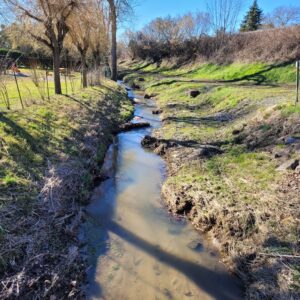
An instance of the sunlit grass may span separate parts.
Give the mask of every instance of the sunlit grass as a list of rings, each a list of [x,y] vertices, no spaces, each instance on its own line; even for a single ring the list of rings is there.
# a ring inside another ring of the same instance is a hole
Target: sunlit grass
[[[36,102],[43,101],[48,101],[48,90],[51,98],[55,93],[54,83],[53,76],[53,72],[49,72],[48,83],[48,87],[47,89],[46,75],[45,71],[41,70],[37,70],[38,75],[40,80],[40,88],[37,88],[33,81],[33,71],[28,69],[20,69],[21,73],[27,77],[17,76],[17,81],[19,88],[22,101],[25,106]],[[0,78],[0,82],[6,87],[11,107],[11,109],[16,109],[21,108],[21,102],[15,79],[13,74],[10,71],[8,75],[2,75]],[[81,82],[80,73],[74,73],[69,76],[65,77],[62,73],[61,78],[62,94],[73,94],[80,91],[81,87]],[[2,94],[0,94],[0,108],[5,109],[6,107]]]

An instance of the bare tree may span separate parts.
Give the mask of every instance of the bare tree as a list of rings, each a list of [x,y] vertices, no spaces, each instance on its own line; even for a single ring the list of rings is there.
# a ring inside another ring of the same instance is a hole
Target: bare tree
[[[211,28],[211,21],[209,13],[205,12],[197,12],[194,17],[195,21],[195,35],[199,37],[200,36],[206,34],[208,34]]]
[[[177,40],[181,38],[183,34],[187,34],[188,32],[192,31],[191,27],[193,27],[192,21],[188,17],[184,19],[179,20],[170,16],[163,18],[157,18],[152,21],[147,25],[143,28],[143,33],[148,39],[153,40],[159,42],[171,42]]]
[[[94,63],[95,67],[99,67],[102,62],[108,63],[109,50],[109,46],[110,42],[109,41],[110,37],[109,36],[110,32],[109,28],[110,26],[110,22],[109,13],[105,6],[105,2],[102,0],[95,0],[93,4],[95,12],[93,15],[93,23],[97,25],[93,27],[93,31],[90,37],[90,45],[92,58]]]
[[[298,24],[300,21],[300,7],[285,6],[281,6],[276,8],[275,7],[274,11],[267,15],[264,20],[264,24],[268,26],[269,27],[275,28],[280,27],[285,27]]]
[[[110,14],[111,34],[111,62],[112,76],[112,80],[116,81],[117,79],[117,36],[118,22],[121,22],[125,20],[128,16],[132,14],[133,10],[133,1],[127,0],[107,0],[109,5]]]
[[[112,80],[116,81],[117,79],[117,0],[108,0],[109,5],[110,9],[111,32],[111,61],[112,77],[111,75]]]
[[[243,4],[243,0],[211,0],[207,2],[207,7],[212,27],[215,33],[231,33],[235,31],[239,15]]]
[[[87,54],[91,44],[91,36],[94,26],[95,28],[94,20],[93,16],[94,10],[84,6],[80,6],[82,7],[76,9],[76,13],[75,13],[68,19],[69,34],[72,43],[80,54],[82,74],[82,84],[85,89],[87,86]]]
[[[10,5],[22,16],[26,19],[29,19],[32,25],[29,32],[30,36],[50,49],[52,53],[53,61],[55,92],[57,94],[61,94],[60,67],[60,57],[63,47],[64,41],[69,29],[67,22],[75,8],[78,6],[79,0],[4,0]],[[39,32],[34,31],[35,27],[39,29]]]
[[[205,34],[208,34],[210,29],[210,18],[208,13],[206,12],[198,12],[194,14],[192,13],[188,13],[178,18],[177,22],[176,22],[181,32],[181,35],[180,35],[182,39],[189,39],[193,37],[199,37]]]

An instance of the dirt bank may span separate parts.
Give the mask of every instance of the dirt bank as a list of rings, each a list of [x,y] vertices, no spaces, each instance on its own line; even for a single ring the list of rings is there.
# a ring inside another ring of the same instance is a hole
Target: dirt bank
[[[15,177],[2,176],[1,189],[1,200],[5,203],[1,207],[1,245],[0,249],[1,265],[1,282],[0,299],[76,299],[83,298],[81,287],[85,280],[86,266],[79,253],[80,247],[77,230],[84,217],[82,207],[89,199],[95,180],[102,178],[99,172],[107,147],[111,143],[113,131],[131,117],[133,109],[125,91],[108,80],[102,86],[86,89],[74,96],[53,98],[50,103],[30,107],[23,111],[1,114],[2,123],[1,132],[1,173],[10,171]]]

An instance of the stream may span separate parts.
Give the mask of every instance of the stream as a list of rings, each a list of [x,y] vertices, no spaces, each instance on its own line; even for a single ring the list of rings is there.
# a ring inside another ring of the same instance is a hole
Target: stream
[[[151,100],[144,100],[142,96],[134,95],[129,90],[129,95],[139,99],[139,103],[135,105],[135,116],[143,116],[142,121],[151,122],[151,128],[134,130],[129,132],[119,134],[109,149],[103,167],[103,171],[107,177],[95,190],[90,204],[87,208],[88,220],[84,226],[84,232],[87,237],[89,258],[91,266],[88,271],[88,284],[86,293],[88,299],[122,300],[197,299],[203,300],[210,299],[243,299],[243,293],[239,280],[228,273],[219,261],[218,254],[205,246],[201,236],[188,222],[170,215],[164,205],[161,195],[161,187],[165,178],[165,163],[161,157],[142,148],[140,143],[144,136],[151,133],[152,128],[158,128],[161,124],[159,116],[151,115],[155,103]]]

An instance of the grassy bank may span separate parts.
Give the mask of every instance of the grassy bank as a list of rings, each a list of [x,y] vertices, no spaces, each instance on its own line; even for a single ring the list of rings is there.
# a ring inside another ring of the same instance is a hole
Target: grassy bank
[[[157,104],[163,111],[163,128],[156,133],[157,138],[174,141],[177,146],[161,151],[162,147],[167,147],[165,142],[157,151],[164,154],[169,164],[169,177],[163,190],[171,210],[188,216],[197,229],[209,234],[223,254],[224,261],[244,279],[247,285],[247,298],[252,299],[292,299],[299,296],[300,289],[298,262],[296,256],[300,254],[299,243],[299,218],[300,172],[297,161],[300,157],[300,150],[298,140],[300,136],[300,106],[294,106],[295,91],[294,93],[295,70],[293,64],[239,64],[223,65],[201,64],[178,67],[164,62],[160,66],[143,63],[136,63],[126,67],[132,72],[125,77],[125,81],[139,85],[148,94],[156,95]],[[208,146],[218,147],[217,155],[201,151]],[[199,91],[199,95],[194,98],[189,95],[191,90]],[[182,141],[188,141],[190,145],[184,147]]]
[[[1,216],[0,233],[0,270],[2,285],[0,294],[2,299],[14,297],[28,298],[57,296],[63,297],[80,295],[79,287],[85,274],[84,268],[78,252],[76,234],[78,225],[82,217],[80,206],[88,200],[95,176],[99,176],[99,170],[107,148],[112,138],[112,131],[132,115],[133,108],[124,91],[114,83],[104,80],[101,86],[81,90],[71,96],[52,96],[49,102],[31,105],[24,110],[18,110],[0,113],[0,212]]]

